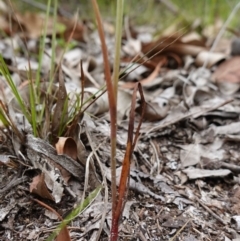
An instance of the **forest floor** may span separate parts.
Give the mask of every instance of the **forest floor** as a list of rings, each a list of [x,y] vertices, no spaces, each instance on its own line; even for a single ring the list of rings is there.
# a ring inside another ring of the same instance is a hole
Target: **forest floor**
[[[164,33],[157,35],[155,29],[149,26],[135,27],[126,17],[124,25],[121,54],[121,71],[118,93],[117,169],[117,183],[118,183],[127,143],[129,114],[135,83],[141,83],[146,104],[143,121],[131,162],[128,193],[119,228],[119,240],[180,240],[184,241],[211,240],[240,240],[240,187],[239,183],[240,102],[240,40],[236,38],[216,37],[219,32],[219,26],[204,28],[197,21],[190,26],[180,27],[176,25]],[[11,125],[1,124],[0,132],[0,240],[46,240],[61,221],[47,206],[53,209],[64,218],[82,200],[83,196],[87,196],[101,184],[103,187],[80,214],[67,226],[72,241],[91,240],[109,240],[112,216],[111,212],[110,127],[109,107],[107,94],[103,92],[105,84],[104,67],[99,37],[93,22],[58,17],[58,26],[53,27],[50,17],[43,45],[42,44],[42,21],[47,17],[42,14],[13,12],[9,19],[9,9],[3,9],[0,24],[1,33],[0,50],[2,58],[0,65],[1,110],[5,110]],[[37,118],[46,104],[45,110],[35,135],[29,120],[24,116],[11,88],[7,83],[3,63],[5,63],[11,77],[27,107],[31,108],[31,80],[40,78],[40,102],[35,107]],[[67,118],[77,109],[77,103],[83,101],[85,108],[94,98],[94,102],[77,118],[78,124],[73,131],[58,132],[59,139],[55,142],[50,138],[59,124],[56,120]],[[104,28],[111,67],[114,59],[114,27],[111,22],[104,21]],[[135,109],[135,129],[140,121],[141,99],[137,94],[137,105]],[[58,94],[67,92],[68,106],[58,98]],[[52,92],[46,91],[53,75]],[[59,68],[55,73],[51,73],[51,66]],[[55,43],[52,33],[57,32]],[[44,50],[39,58],[42,46]],[[82,61],[82,72],[79,66]],[[65,239],[58,237],[58,241]]]

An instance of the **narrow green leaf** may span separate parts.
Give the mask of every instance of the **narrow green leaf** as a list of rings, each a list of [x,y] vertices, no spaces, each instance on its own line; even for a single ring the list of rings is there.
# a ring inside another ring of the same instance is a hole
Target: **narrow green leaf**
[[[31,122],[30,122],[32,126],[34,136],[37,136],[37,124],[36,107],[36,94],[37,96],[35,89],[33,85],[32,75],[30,67],[30,63],[29,62],[29,66],[28,79],[30,80],[29,87],[30,103]]]
[[[1,54],[0,57],[0,72],[5,78],[7,82],[7,83],[11,89],[12,92],[18,103],[20,107],[22,112],[29,122],[31,123],[31,117],[27,108],[21,96],[20,95],[18,90],[10,74],[7,66]]]
[[[74,209],[71,212],[57,227],[55,231],[50,235],[46,241],[53,241],[55,238],[59,233],[63,227],[64,227],[70,222],[74,219],[86,209],[97,196],[101,190],[102,189],[102,185],[99,185],[96,189],[89,194],[90,195]]]
[[[5,112],[1,107],[0,110],[0,119],[3,125],[6,127],[10,126],[10,123],[6,116]]]

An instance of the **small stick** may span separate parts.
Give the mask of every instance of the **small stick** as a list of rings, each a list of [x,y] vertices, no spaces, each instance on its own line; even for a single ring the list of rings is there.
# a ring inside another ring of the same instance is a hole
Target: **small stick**
[[[207,211],[216,219],[220,222],[225,225],[227,225],[227,223],[220,217],[209,208],[205,205],[197,198],[196,199],[201,206]]]

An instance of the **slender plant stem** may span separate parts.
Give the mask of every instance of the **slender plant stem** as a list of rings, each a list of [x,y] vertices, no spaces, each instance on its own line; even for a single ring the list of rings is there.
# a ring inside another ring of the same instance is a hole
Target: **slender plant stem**
[[[123,16],[123,12],[124,0],[118,0],[117,2],[116,15],[116,22],[115,43],[115,56],[113,70],[113,87],[115,100],[116,108],[114,109],[116,118],[117,116],[117,106],[118,84],[119,76],[120,56],[121,48],[122,32]],[[112,196],[114,195],[116,198],[116,157],[115,159],[116,153],[116,136],[114,142],[112,142],[111,149],[112,158],[111,167],[111,176],[112,174],[111,184]],[[114,201],[113,197],[112,199],[112,227],[114,227],[115,226],[113,222],[115,222],[115,212],[117,204],[117,200]],[[114,122],[110,125],[114,125],[117,131],[117,117]],[[114,236],[119,234],[115,234],[111,232],[111,240],[115,240]]]
[[[120,57],[121,48],[122,32],[123,14],[123,12],[124,0],[118,0],[117,3],[116,25],[115,42],[115,56],[113,70],[113,83],[114,93],[116,100],[116,105],[117,103],[118,85],[119,75]]]
[[[40,47],[38,61],[39,65],[37,71],[36,79],[36,83],[37,89],[36,87],[37,92],[40,92],[40,82],[41,76],[40,78],[42,67],[42,61],[44,53],[45,43],[46,38],[47,34],[47,27],[49,19],[50,12],[51,0],[48,0],[46,12],[46,17],[44,25],[44,29],[42,35],[42,37],[40,39]],[[39,103],[39,99],[40,93],[37,93],[37,103]]]
[[[54,0],[54,8],[53,17],[54,25],[52,37],[52,46],[51,61],[50,78],[50,88],[52,88],[52,84],[54,80],[54,76],[55,62],[55,56],[56,40],[56,33],[57,29],[56,31],[57,21],[57,12],[58,0]]]
[[[108,58],[108,53],[106,44],[105,40],[103,27],[97,2],[96,0],[92,0],[92,4],[98,26],[99,38],[100,36],[104,65],[104,70],[106,82],[108,96],[109,104],[109,108],[111,124],[111,170],[112,178],[111,176],[112,206],[112,211],[114,212],[116,205],[116,198],[117,194],[116,189],[116,136],[117,130],[116,119],[117,121],[116,112],[116,99],[114,95],[113,83],[112,83],[111,79],[111,75],[109,63]]]

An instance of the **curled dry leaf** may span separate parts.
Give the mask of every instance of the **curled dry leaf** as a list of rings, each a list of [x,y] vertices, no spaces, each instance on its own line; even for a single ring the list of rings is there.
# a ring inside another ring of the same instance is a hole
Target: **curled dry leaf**
[[[60,154],[65,154],[72,158],[73,160],[77,160],[77,145],[73,138],[67,137],[60,137],[59,136],[58,141],[55,145],[57,152],[57,154],[62,155]],[[56,167],[57,166],[61,173],[66,183],[68,182],[71,176],[71,173],[64,168],[60,165],[55,163]]]
[[[120,75],[124,76],[124,81],[128,81],[130,82],[134,80],[140,80],[144,77],[141,77],[148,72],[150,70],[154,70],[156,66],[156,64],[151,64],[152,62],[150,61],[145,63],[151,63],[147,66],[142,64],[143,61],[139,61],[137,60],[133,63],[132,64],[132,59],[128,58],[123,58],[122,61],[122,68],[127,70]],[[120,84],[124,83],[121,81],[119,81]],[[121,78],[123,78],[122,76]]]
[[[30,183],[30,188],[29,188],[31,193],[34,193],[38,195],[43,198],[46,198],[50,200],[55,201],[54,197],[52,195],[49,191],[45,182],[45,177],[44,173],[41,173],[33,178],[31,185]]]
[[[69,137],[60,137],[59,136],[58,141],[55,146],[57,151],[57,154],[65,154],[72,158],[72,159],[76,160],[77,158],[77,147],[76,143],[73,138]]]
[[[216,136],[217,135],[232,135],[230,134],[236,135],[240,133],[240,122],[233,122],[231,123],[226,125],[218,126],[214,126],[210,127],[210,129],[214,129],[213,130]]]
[[[203,51],[199,53],[196,58],[195,61],[196,66],[200,66],[199,67],[203,66],[205,62],[207,62],[207,66],[205,67],[211,68],[212,66],[217,64],[226,59],[226,54],[213,52],[205,51]]]

